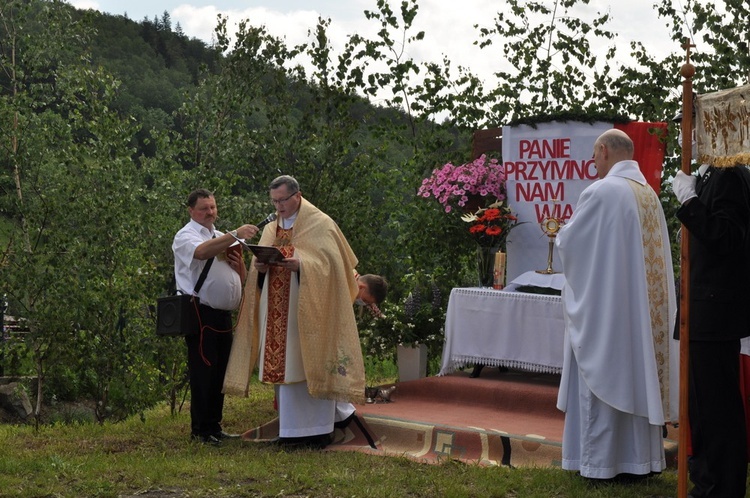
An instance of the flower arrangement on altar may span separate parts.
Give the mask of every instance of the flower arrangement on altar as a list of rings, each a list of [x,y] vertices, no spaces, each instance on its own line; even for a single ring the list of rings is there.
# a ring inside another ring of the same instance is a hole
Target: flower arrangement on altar
[[[505,244],[510,231],[515,227],[523,223],[518,223],[518,218],[513,214],[509,206],[502,201],[498,201],[485,208],[481,208],[475,213],[469,213],[462,216],[461,219],[470,224],[469,231],[480,246],[485,247],[490,247],[503,248]]]
[[[464,208],[472,196],[489,197],[499,200],[505,200],[505,183],[506,177],[504,168],[498,160],[488,158],[484,154],[473,161],[458,166],[448,163],[439,168],[434,169],[430,177],[424,179],[418,190],[418,195],[426,198],[433,197],[444,207],[445,212],[449,212],[456,208]]]

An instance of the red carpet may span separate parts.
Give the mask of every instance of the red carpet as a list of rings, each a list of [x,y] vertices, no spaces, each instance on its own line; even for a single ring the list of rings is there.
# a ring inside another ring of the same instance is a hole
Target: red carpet
[[[470,378],[468,372],[459,371],[451,375],[398,383],[390,397],[392,402],[368,404],[357,407],[357,414],[365,422],[377,444],[379,451],[388,455],[400,455],[428,462],[437,462],[448,458],[486,465],[514,465],[559,466],[563,421],[563,414],[555,408],[559,376],[515,371],[501,373],[498,369],[487,367],[479,378]],[[362,437],[342,445],[350,447],[362,442]],[[336,449],[341,444],[334,444],[329,448]],[[350,426],[352,434],[358,431]]]
[[[406,457],[429,463],[435,463],[448,459],[484,465],[538,466],[560,466],[564,414],[555,408],[560,375],[542,374],[517,371],[501,372],[496,368],[486,367],[479,378],[470,378],[468,372],[460,371],[450,375],[397,383],[390,396],[391,402],[379,402],[357,406],[357,415],[376,443],[377,450],[370,448],[365,437],[355,423],[334,431],[334,442],[326,449],[332,451],[362,451],[374,454]],[[264,440],[274,438],[278,433],[277,420],[243,434],[245,440]],[[665,442],[670,463],[676,456],[676,430]]]

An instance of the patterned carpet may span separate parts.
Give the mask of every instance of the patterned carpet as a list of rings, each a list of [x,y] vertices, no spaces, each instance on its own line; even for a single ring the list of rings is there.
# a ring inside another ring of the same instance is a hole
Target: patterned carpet
[[[390,403],[379,399],[375,402],[357,406],[357,416],[375,443],[376,449],[371,448],[360,427],[354,423],[334,431],[334,441],[325,451],[360,451],[379,455],[404,457],[427,463],[437,463],[450,459],[475,464],[493,466],[513,466],[560,467],[564,415],[555,408],[559,375],[510,371],[502,372],[495,368],[485,368],[479,378],[469,378],[469,371],[460,371],[450,375],[398,383],[390,395]],[[278,436],[278,419],[244,433],[243,439],[247,441],[265,441]],[[676,458],[676,429],[665,442],[670,461]]]
[[[380,451],[387,455],[399,455],[429,463],[435,463],[449,459],[484,465],[541,466],[560,466],[563,416],[555,407],[559,376],[527,373],[518,371],[502,372],[495,368],[485,368],[479,378],[470,378],[468,372],[460,371],[447,376],[426,378],[397,384],[390,397],[391,403],[379,402],[358,407],[357,413],[371,431]],[[344,447],[361,443],[361,439],[354,438],[350,441],[340,437]],[[337,449],[340,444],[331,445],[330,449]]]

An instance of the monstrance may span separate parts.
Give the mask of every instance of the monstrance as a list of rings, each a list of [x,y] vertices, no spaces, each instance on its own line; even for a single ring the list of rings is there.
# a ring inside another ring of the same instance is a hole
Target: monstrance
[[[540,224],[542,231],[549,237],[549,248],[547,266],[546,270],[536,270],[537,273],[542,274],[551,274],[560,273],[553,270],[553,255],[554,241],[557,233],[560,229],[563,223],[561,219],[550,215],[550,216],[544,219]]]

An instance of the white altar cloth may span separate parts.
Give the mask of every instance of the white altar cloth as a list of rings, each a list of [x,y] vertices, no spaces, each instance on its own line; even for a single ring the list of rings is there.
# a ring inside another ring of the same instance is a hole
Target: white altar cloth
[[[482,364],[486,366],[501,366],[545,373],[561,373],[563,360],[564,324],[561,296],[502,291],[485,288],[454,288],[451,292],[446,315],[445,338],[440,375],[445,375],[471,364]]]
[[[514,279],[507,285],[505,289],[510,291],[515,290],[519,287],[526,286],[545,287],[554,289],[561,291],[565,284],[565,276],[561,273],[545,274],[541,274],[535,271],[527,271]]]

